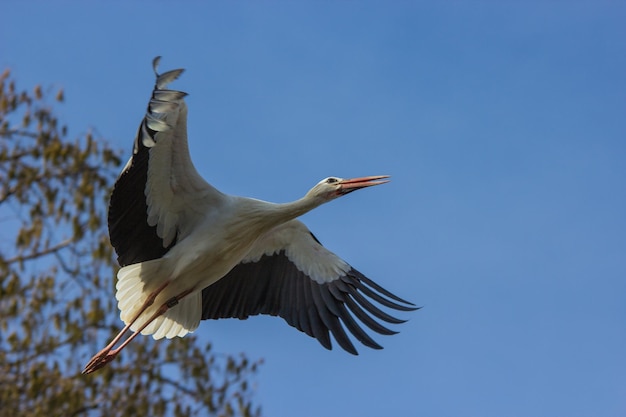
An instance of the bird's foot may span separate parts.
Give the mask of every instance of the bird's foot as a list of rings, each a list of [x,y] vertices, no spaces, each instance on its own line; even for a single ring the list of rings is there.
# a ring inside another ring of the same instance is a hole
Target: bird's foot
[[[88,374],[96,371],[100,369],[106,365],[110,362],[116,357],[119,352],[118,350],[112,350],[114,351],[108,350],[104,350],[98,353],[91,359],[82,372],[84,374]]]

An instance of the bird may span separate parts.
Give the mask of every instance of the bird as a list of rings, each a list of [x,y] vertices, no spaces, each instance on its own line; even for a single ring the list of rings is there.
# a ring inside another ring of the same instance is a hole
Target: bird
[[[332,349],[331,334],[341,348],[354,355],[358,354],[346,330],[365,346],[375,349],[383,349],[361,326],[357,320],[376,333],[387,335],[396,334],[374,318],[393,324],[403,323],[372,302],[393,310],[412,311],[419,308],[383,288],[323,246],[298,217],[325,203],[358,190],[389,182],[388,174],[347,179],[330,177],[321,180],[301,198],[289,203],[274,203],[222,193],[202,178],[192,162],[188,146],[186,93],[166,88],[185,71],[177,69],[158,74],[159,56],[152,62],[156,80],[147,109],[136,134],[132,154],[115,183],[109,202],[108,219],[109,236],[121,268],[117,273],[116,297],[124,327],[111,342],[91,359],[82,371],[85,375],[108,365],[138,334],[151,335],[155,339],[182,337],[196,329],[202,319],[243,318],[261,314],[281,317],[290,325],[318,340],[324,348]]]

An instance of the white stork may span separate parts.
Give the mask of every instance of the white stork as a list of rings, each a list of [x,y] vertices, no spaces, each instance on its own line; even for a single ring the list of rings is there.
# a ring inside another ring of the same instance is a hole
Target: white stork
[[[181,337],[197,329],[200,320],[234,317],[241,319],[260,314],[278,315],[294,327],[317,339],[325,348],[331,349],[330,331],[340,346],[351,354],[358,354],[343,327],[363,344],[374,349],[383,349],[356,322],[355,317],[376,333],[395,334],[372,317],[391,323],[403,323],[372,304],[368,298],[391,309],[410,311],[416,307],[379,286],[324,247],[297,218],[320,205],[358,189],[385,183],[388,176],[372,176],[352,179],[326,178],[314,186],[302,199],[289,203],[279,204],[224,194],[209,184],[199,175],[191,161],[187,140],[185,93],[165,88],[182,74],[182,68],[158,75],[159,56],[153,61],[156,83],[146,113],[137,132],[132,156],[122,171],[111,195],[108,218],[110,239],[122,267],[117,275],[116,296],[122,319],[127,326],[85,366],[83,373],[91,373],[107,364],[138,334],[152,335],[154,339]],[[128,330],[135,332],[115,349]]]

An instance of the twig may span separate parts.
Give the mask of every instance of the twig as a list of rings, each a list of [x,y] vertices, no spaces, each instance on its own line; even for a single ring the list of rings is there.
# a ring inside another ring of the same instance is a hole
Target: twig
[[[33,259],[53,253],[54,253],[68,246],[74,242],[74,238],[70,238],[56,245],[40,251],[33,252],[29,254],[25,255],[18,255],[12,258],[5,260],[5,264],[11,264],[17,262],[21,262]]]

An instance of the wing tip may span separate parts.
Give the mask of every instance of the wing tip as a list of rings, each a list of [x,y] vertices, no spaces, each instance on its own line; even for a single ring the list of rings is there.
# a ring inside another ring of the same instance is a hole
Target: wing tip
[[[162,89],[175,80],[180,77],[180,76],[185,70],[181,68],[168,71],[161,74],[158,71],[158,67],[160,63],[162,56],[157,56],[152,60],[152,65],[156,78],[156,89]]]
[[[160,56],[156,56],[153,60],[152,62],[153,70],[155,74],[158,78],[159,75],[158,72],[158,68],[160,61],[162,57]]]

